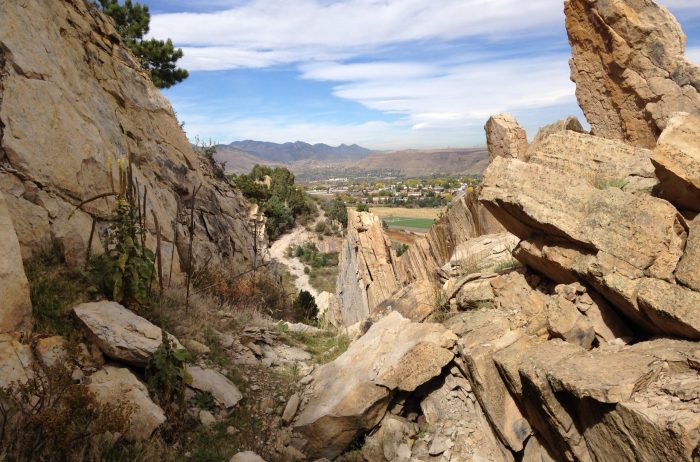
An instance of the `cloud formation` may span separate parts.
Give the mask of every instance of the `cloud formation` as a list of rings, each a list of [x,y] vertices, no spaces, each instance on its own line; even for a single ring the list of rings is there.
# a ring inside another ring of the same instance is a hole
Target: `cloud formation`
[[[311,123],[290,113],[267,119],[249,118],[242,114],[217,114],[216,118],[188,109],[182,110],[191,132],[222,139],[222,134],[282,141],[302,138],[309,141],[354,143],[363,141],[373,147],[459,144],[483,144],[482,123],[493,113],[507,111],[521,115],[532,136],[538,126],[578,111],[568,68],[569,51],[564,26],[562,0],[424,0],[208,0],[214,11],[159,14],[152,16],[151,35],[170,38],[186,52],[182,65],[192,71],[224,71],[281,67],[295,69],[305,81],[332,83],[332,96],[361,104],[368,109],[396,116],[396,122],[365,120],[343,124]],[[666,0],[662,3],[692,16],[699,15],[694,0]],[[688,54],[690,60],[700,61],[700,48],[691,48]],[[545,115],[542,108],[556,108]]]

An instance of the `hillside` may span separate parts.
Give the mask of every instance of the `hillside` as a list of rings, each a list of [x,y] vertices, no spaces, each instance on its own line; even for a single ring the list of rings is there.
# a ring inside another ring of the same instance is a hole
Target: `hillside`
[[[396,169],[400,176],[410,177],[442,173],[467,174],[481,174],[488,165],[488,151],[484,148],[467,149],[423,150],[409,150],[384,153],[374,153],[355,163],[355,167],[367,171]]]
[[[226,172],[233,173],[248,173],[256,165],[280,165],[284,163],[275,163],[257,156],[248,152],[237,149],[227,145],[218,145],[216,148],[215,160],[218,162],[223,164]]]

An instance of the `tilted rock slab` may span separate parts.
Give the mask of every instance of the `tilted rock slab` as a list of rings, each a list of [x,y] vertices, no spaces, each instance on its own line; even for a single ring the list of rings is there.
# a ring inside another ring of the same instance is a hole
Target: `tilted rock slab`
[[[88,389],[95,395],[98,402],[105,404],[116,405],[123,402],[132,412],[129,418],[128,429],[124,437],[132,441],[136,440],[140,441],[147,440],[152,434],[155,429],[165,422],[166,418],[162,409],[150,400],[146,386],[137,379],[135,375],[125,368],[106,366],[89,377]]]
[[[691,210],[700,213],[700,114],[677,113],[672,117],[659,139],[651,160],[656,168],[656,172],[661,184],[660,195],[681,209]]]
[[[249,205],[240,192],[214,173],[208,159],[193,150],[169,103],[119,37],[110,18],[100,12],[92,3],[81,0],[62,1],[0,2],[0,127],[0,190],[5,194],[25,260],[42,242],[56,241],[69,264],[80,266],[85,257],[93,218],[98,220],[96,237],[102,236],[115,203],[112,197],[95,201],[74,212],[75,207],[83,200],[111,191],[110,177],[117,178],[117,159],[133,155],[133,171],[141,190],[148,188],[147,212],[148,246],[154,247],[155,228],[151,212],[155,213],[161,226],[163,260],[168,262],[174,251],[174,273],[178,275],[189,259],[187,228],[192,191],[201,184],[195,208],[194,266],[226,264],[244,271],[254,265],[254,249],[265,249],[265,232],[259,233],[257,247],[254,222],[259,219],[248,215]],[[94,251],[101,250],[99,239],[93,240]],[[260,250],[258,265],[265,255]]]
[[[524,240],[516,251],[517,258],[558,282],[565,283],[575,282],[580,278],[592,285],[617,308],[645,329],[656,333],[670,332],[666,326],[657,325],[640,310],[637,299],[639,284],[646,278],[658,279],[671,284],[675,283],[674,273],[684,251],[687,235],[687,224],[671,204],[658,198],[627,193],[617,189],[599,190],[583,180],[545,166],[512,160],[496,159],[486,171],[482,200],[509,230]]]
[[[451,202],[442,217],[435,222],[425,236],[415,241],[402,256],[397,259],[397,268],[400,282],[405,285],[417,281],[424,280],[436,282],[444,266],[452,257],[459,246],[481,235],[503,233],[504,229],[483,205],[478,201],[478,190],[470,190],[456,198]]]
[[[313,374],[314,380],[294,425],[294,429],[309,441],[304,451],[310,457],[325,457],[331,460],[339,455],[359,432],[373,428],[382,418],[395,390],[412,391],[441,373],[443,367],[455,357],[450,350],[454,344],[457,337],[441,325],[412,323],[396,312],[392,312],[371,327],[367,333],[351,345],[347,351],[334,361],[321,367]]]
[[[567,0],[565,6],[567,31],[573,54],[570,64],[572,80],[576,83],[576,93],[579,104],[592,128],[593,134],[607,138],[627,141],[637,146],[653,148],[673,112],[700,109],[700,69],[684,58],[686,38],[680,26],[671,13],[651,0],[622,1],[618,0]]]
[[[14,331],[30,331],[32,324],[32,307],[29,290],[29,284],[25,273],[19,244],[12,220],[2,193],[0,193],[0,333]]]
[[[72,310],[86,328],[105,355],[111,358],[134,366],[143,367],[147,365],[153,354],[162,343],[162,332],[160,328],[129,310],[116,302],[102,301],[101,302],[85,303],[77,306]],[[168,334],[177,349],[184,348],[174,336]]]
[[[339,272],[337,280],[337,294],[339,299],[343,325],[349,326],[368,317],[380,303],[387,299],[401,287],[398,277],[395,264],[396,257],[390,242],[383,232],[381,220],[371,213],[348,210],[348,220],[347,235],[339,256]]]
[[[505,113],[492,116],[488,120],[484,128],[486,133],[488,151],[490,160],[492,160],[497,157],[512,158],[523,160],[527,160],[527,155],[528,145],[526,132],[512,115]]]
[[[652,154],[650,150],[629,145],[622,142],[571,131],[563,131],[549,136],[532,152],[529,162],[550,167],[571,176],[579,178],[600,189],[616,187],[626,192],[650,194],[658,182],[651,158]]]
[[[238,388],[227,378],[222,374],[212,369],[207,369],[197,366],[191,366],[187,365],[186,370],[192,378],[192,382],[188,386],[198,390],[211,393],[214,399],[225,407],[230,408],[234,407],[243,397]]]

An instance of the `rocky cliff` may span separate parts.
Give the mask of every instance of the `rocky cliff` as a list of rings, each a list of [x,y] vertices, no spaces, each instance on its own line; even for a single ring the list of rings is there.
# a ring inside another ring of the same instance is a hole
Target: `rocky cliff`
[[[683,59],[683,35],[671,14],[650,0],[567,0],[567,25],[573,51],[572,68],[580,103],[594,130],[587,134],[573,117],[542,128],[529,146],[523,130],[511,116],[497,115],[486,124],[491,160],[477,199],[508,232],[475,236],[470,221],[449,219],[440,222],[403,263],[421,270],[405,271],[412,277],[374,313],[370,329],[337,361],[317,370],[302,399],[300,415],[294,425],[302,438],[299,448],[314,456],[336,457],[356,435],[363,435],[362,456],[366,461],[445,460],[468,461],[696,461],[700,452],[700,316],[697,309],[700,304],[700,124],[694,79],[700,70]],[[438,308],[424,308],[424,281],[443,281]],[[328,378],[340,366],[347,380],[331,389]],[[393,355],[381,350],[381,338],[393,343]],[[374,365],[363,362],[374,353]],[[460,229],[447,230],[451,222]],[[447,254],[447,265],[438,267]]]
[[[117,178],[117,161],[132,156],[134,175],[142,192],[147,189],[147,223],[151,248],[155,231],[151,211],[158,218],[163,236],[163,256],[167,262],[174,251],[175,273],[185,265],[189,254],[187,224],[194,190],[201,186],[195,202],[195,233],[193,257],[195,266],[224,265],[244,271],[255,264],[254,248],[265,249],[265,242],[255,243],[254,226],[248,213],[248,205],[240,193],[215,174],[206,158],[191,147],[169,103],[155,87],[117,35],[109,19],[84,0],[20,2],[6,1],[0,3],[0,184],[25,260],[38,248],[52,240],[60,245],[69,264],[82,264],[94,218],[98,237],[105,230],[113,205],[111,197],[95,201],[74,212],[77,205],[93,196],[111,191],[112,177]],[[93,244],[97,251],[101,247],[97,239]]]

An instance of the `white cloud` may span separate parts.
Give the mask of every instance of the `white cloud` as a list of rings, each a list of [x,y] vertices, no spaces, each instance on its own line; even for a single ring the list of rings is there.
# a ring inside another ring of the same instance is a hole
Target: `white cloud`
[[[693,47],[695,48],[690,48],[686,50],[686,57],[692,62],[696,64],[700,65],[700,47]]]
[[[185,64],[192,70],[222,69],[224,65],[233,68],[304,62],[308,60],[322,60],[348,58],[405,42],[431,40],[451,40],[459,38],[479,37],[502,38],[524,33],[537,34],[562,25],[562,7],[554,0],[440,0],[348,0],[332,2],[317,0],[298,0],[287,2],[275,0],[254,0],[249,4],[211,13],[178,13],[153,15],[151,22],[151,35],[157,37],[169,37],[187,53]],[[213,61],[214,56],[221,56],[222,62]]]

